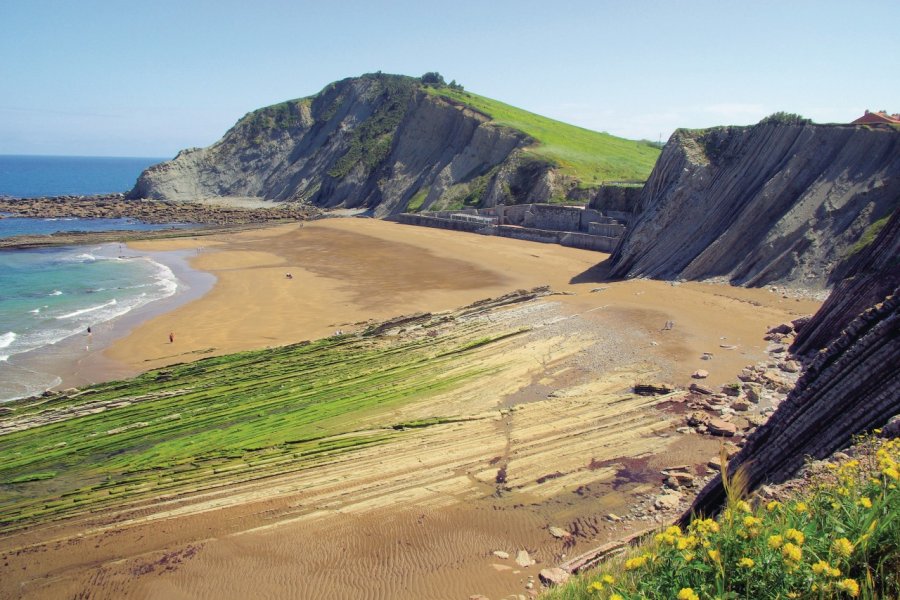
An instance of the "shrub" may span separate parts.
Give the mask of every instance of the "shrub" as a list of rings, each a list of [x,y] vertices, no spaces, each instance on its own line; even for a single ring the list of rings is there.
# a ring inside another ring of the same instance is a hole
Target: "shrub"
[[[828,462],[826,474],[813,481],[810,488],[784,502],[770,501],[755,508],[740,498],[739,485],[726,485],[729,495],[727,507],[717,519],[695,518],[686,530],[671,525],[643,546],[635,549],[625,558],[603,565],[602,571],[574,579],[569,585],[551,591],[547,597],[559,599],[616,598],[847,598],[900,597],[897,571],[900,566],[900,439],[887,441],[870,438],[861,441],[859,458],[840,465]]]

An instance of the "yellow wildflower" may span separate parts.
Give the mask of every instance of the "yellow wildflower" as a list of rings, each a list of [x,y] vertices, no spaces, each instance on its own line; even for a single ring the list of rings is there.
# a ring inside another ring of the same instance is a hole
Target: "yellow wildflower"
[[[895,467],[888,467],[883,469],[882,473],[886,476],[896,480],[900,480],[900,471]]]
[[[635,570],[645,565],[649,557],[646,554],[626,560],[625,565],[626,572],[627,571]]]
[[[690,563],[695,557],[696,556],[694,552],[685,552],[681,555],[686,563]]]
[[[841,573],[840,569],[835,567],[830,567],[827,574],[831,577],[840,577]]]
[[[866,497],[861,497],[859,501],[858,501],[861,506],[867,509],[869,509],[873,507],[872,502],[870,498]]]
[[[813,571],[816,575],[821,575],[828,572],[830,570],[830,566],[825,560],[820,560],[811,566]]]
[[[742,501],[738,501],[736,505],[737,509],[743,512],[749,513],[751,512],[751,508],[749,504],[745,501],[741,500]]]
[[[692,535],[684,537],[678,538],[676,546],[678,550],[683,550],[695,548],[699,542],[698,538]]]
[[[849,539],[845,537],[834,540],[831,547],[833,552],[843,557],[848,557],[852,554],[853,546]]]
[[[771,512],[781,507],[782,506],[781,502],[777,501],[778,500],[773,500],[768,503],[766,507],[767,511]]]
[[[800,596],[798,593],[794,592],[788,592],[787,597],[790,598],[799,598]]]
[[[783,537],[780,535],[771,535],[768,539],[768,546],[772,549],[778,549],[782,547],[783,543]]]
[[[748,557],[742,557],[738,562],[738,566],[748,568],[752,568],[755,564],[754,560]]]
[[[615,583],[615,579],[612,575],[608,574],[604,574],[601,578],[601,582],[611,585]]]
[[[795,503],[794,507],[794,511],[800,514],[809,512],[808,505],[804,502],[800,501]]]
[[[588,588],[590,592],[597,592],[602,591],[603,587],[602,583],[598,581],[595,581],[590,584],[589,588]]]
[[[786,543],[782,549],[782,555],[786,561],[800,562],[802,559],[802,549],[798,546],[789,542]]]
[[[857,597],[859,594],[859,585],[857,581],[853,579],[848,578],[837,582],[836,587],[840,590],[845,592],[852,597]]]
[[[682,588],[679,592],[677,596],[677,600],[699,600],[698,594],[691,588]]]
[[[744,527],[751,528],[761,524],[762,520],[759,518],[749,515],[744,517],[743,521]]]
[[[720,553],[718,550],[712,549],[713,550],[708,550],[707,555],[708,553],[709,558],[716,562],[720,561],[721,558]]]
[[[786,539],[791,540],[795,542],[799,545],[802,545],[805,541],[805,537],[802,531],[795,529],[791,528],[787,530],[785,535]]]
[[[621,594],[615,593],[610,596],[609,600],[624,600],[624,598],[620,595]]]

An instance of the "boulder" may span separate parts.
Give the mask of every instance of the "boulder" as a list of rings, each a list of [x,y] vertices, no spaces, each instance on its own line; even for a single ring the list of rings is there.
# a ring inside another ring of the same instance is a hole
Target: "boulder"
[[[782,371],[790,373],[798,373],[801,369],[801,365],[797,361],[791,360],[787,360],[779,363],[779,367]]]
[[[736,411],[743,412],[747,411],[751,408],[751,404],[747,399],[738,398],[731,404],[731,408]]]
[[[761,401],[763,393],[763,389],[761,385],[757,383],[748,382],[743,384],[743,390],[744,390],[746,399],[750,402],[757,404]]]
[[[683,497],[681,493],[674,491],[668,491],[656,497],[654,501],[654,507],[658,510],[669,510],[677,508],[680,504]]]
[[[506,560],[507,559],[509,559],[509,553],[501,550],[496,550],[491,553],[498,558]]]
[[[527,550],[522,549],[518,551],[515,560],[516,564],[522,568],[526,568],[530,566],[535,564],[536,561],[531,558]]]
[[[573,537],[571,533],[559,527],[552,526],[548,528],[550,533],[554,538],[561,539]]]
[[[570,575],[568,572],[559,567],[543,568],[539,573],[539,578],[542,583],[547,586],[554,586],[563,584],[569,579]]]
[[[711,418],[707,413],[699,411],[695,411],[690,413],[687,417],[687,424],[691,426],[705,425]]]
[[[737,431],[737,427],[734,424],[719,418],[711,418],[706,424],[709,432],[713,435],[725,437],[733,437]]]
[[[709,372],[705,370],[701,369],[699,369],[692,374],[691,377],[695,379],[704,379],[708,377],[709,376]]]
[[[698,394],[707,395],[711,395],[715,393],[711,388],[701,385],[697,383],[692,383],[689,389],[690,391]]]
[[[671,393],[675,389],[673,385],[665,383],[639,383],[634,385],[634,392],[639,395],[643,396],[660,395]]]
[[[740,384],[727,384],[722,387],[722,392],[726,395],[732,397],[736,397],[740,395],[741,389]]]
[[[792,323],[783,323],[769,329],[766,333],[773,334],[787,334],[793,331],[793,327]]]

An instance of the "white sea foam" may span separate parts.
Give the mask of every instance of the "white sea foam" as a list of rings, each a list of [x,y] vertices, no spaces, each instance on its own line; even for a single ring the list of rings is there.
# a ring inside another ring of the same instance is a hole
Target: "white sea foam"
[[[55,290],[48,294],[50,296],[58,296],[63,294],[63,292],[59,290]]]
[[[117,304],[117,300],[115,298],[103,304],[74,311],[70,313],[55,317],[58,319],[70,319],[77,316],[88,313],[97,311]]]
[[[39,314],[41,310],[40,308],[36,308],[29,311],[27,312],[34,314]]]
[[[5,362],[8,360],[9,356],[7,355],[0,355],[0,362]]]
[[[13,343],[18,336],[15,332],[10,331],[0,335],[0,349],[8,347]]]

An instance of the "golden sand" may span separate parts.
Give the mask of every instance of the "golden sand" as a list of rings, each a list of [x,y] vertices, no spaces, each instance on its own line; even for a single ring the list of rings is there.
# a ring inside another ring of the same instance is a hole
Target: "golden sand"
[[[635,500],[659,491],[660,469],[678,464],[702,465],[720,446],[716,439],[673,433],[679,419],[677,407],[627,393],[636,379],[669,380],[685,385],[696,368],[710,371],[709,384],[731,382],[742,367],[765,358],[764,328],[815,310],[819,303],[784,298],[771,292],[698,284],[673,285],[651,281],[597,283],[601,254],[564,247],[359,219],[343,218],[211,238],[133,243],[147,251],[202,248],[191,264],[218,277],[213,290],[202,298],[148,321],[109,348],[107,356],[136,371],[194,358],[207,349],[217,354],[282,344],[361,329],[366,322],[419,311],[442,311],[521,288],[549,285],[560,294],[505,312],[530,322],[534,332],[501,345],[502,355],[484,359],[499,372],[428,399],[398,408],[397,422],[446,413],[467,417],[465,421],[416,430],[382,446],[361,449],[309,470],[34,527],[0,540],[0,596],[122,598],[466,598],[478,592],[494,599],[527,595],[528,576],[600,543],[656,522],[608,522],[606,513],[626,514]],[[526,548],[539,563],[526,569],[491,554],[496,549],[515,554]],[[549,535],[550,525],[579,532],[571,543]],[[497,483],[501,467],[507,482]]]

